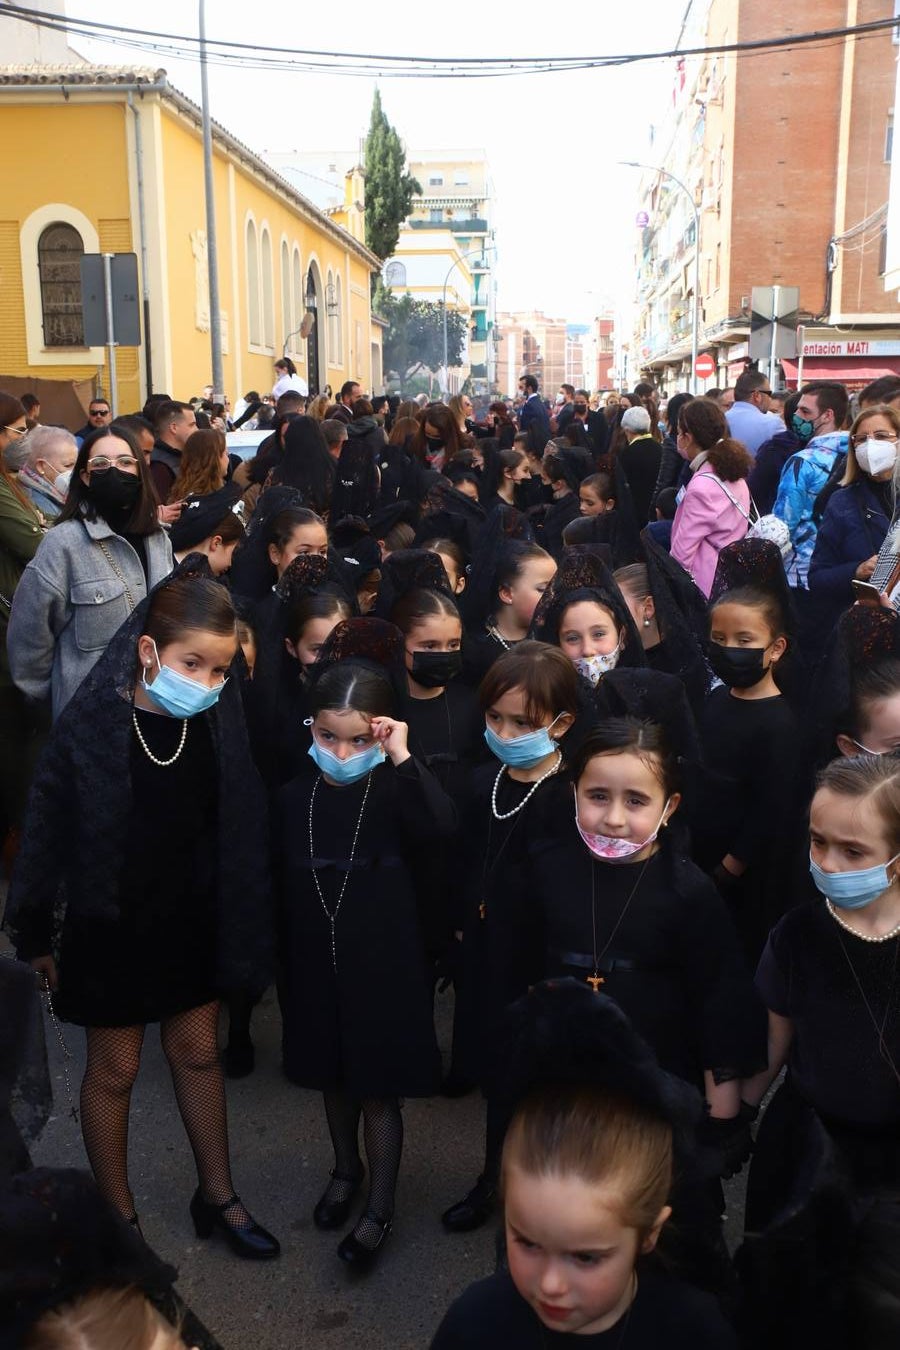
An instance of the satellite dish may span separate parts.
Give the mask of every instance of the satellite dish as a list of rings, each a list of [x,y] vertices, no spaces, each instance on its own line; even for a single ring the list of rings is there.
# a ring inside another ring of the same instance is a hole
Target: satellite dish
[[[313,312],[307,311],[304,316],[300,326],[299,332],[302,339],[307,339],[314,325],[316,316]]]

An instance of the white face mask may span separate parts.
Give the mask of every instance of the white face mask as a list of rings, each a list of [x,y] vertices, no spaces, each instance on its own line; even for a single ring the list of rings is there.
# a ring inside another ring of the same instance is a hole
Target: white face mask
[[[898,448],[895,442],[878,440],[870,437],[862,444],[855,447],[855,452],[858,465],[866,473],[874,476],[894,468],[898,455]]]
[[[620,644],[617,644],[612,652],[607,654],[596,654],[586,657],[577,658],[574,662],[576,668],[595,688],[606,673],[616,668],[620,654]]]
[[[59,493],[64,496],[68,494],[70,486],[72,470],[60,472],[54,479],[54,486]]]

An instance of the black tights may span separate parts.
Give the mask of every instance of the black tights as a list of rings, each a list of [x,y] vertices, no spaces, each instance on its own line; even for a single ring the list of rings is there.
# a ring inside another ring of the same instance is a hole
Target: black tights
[[[335,1155],[335,1176],[329,1185],[328,1199],[336,1202],[348,1197],[363,1167],[359,1154],[359,1118],[363,1116],[363,1134],[369,1169],[369,1191],[366,1209],[383,1221],[389,1221],[393,1214],[395,1192],[403,1145],[403,1122],[398,1098],[356,1100],[343,1092],[332,1091],[324,1094],[325,1111]],[[375,1246],[381,1230],[363,1215],[354,1229],[354,1236],[364,1245]]]
[[[221,1206],[234,1195],[229,1159],[225,1091],[217,1044],[218,1003],[211,1002],[161,1021],[161,1043],[170,1067],[178,1107],[193,1151],[203,1198]],[[81,1121],[86,1153],[102,1194],[127,1218],[134,1216],[134,1202],[128,1181],[127,1156],[130,1099],[140,1062],[145,1026],[87,1028],[87,1062],[81,1088]],[[231,1226],[243,1226],[251,1220],[239,1203],[224,1212]]]

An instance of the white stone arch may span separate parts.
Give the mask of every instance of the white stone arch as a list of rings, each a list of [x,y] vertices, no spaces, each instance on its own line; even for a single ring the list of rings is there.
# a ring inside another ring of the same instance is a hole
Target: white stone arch
[[[295,239],[292,246],[291,257],[292,326],[295,334],[292,339],[292,346],[295,360],[299,362],[305,362],[305,345],[296,330],[300,327],[304,312],[304,282],[301,250]]]
[[[314,251],[308,258],[306,275],[311,277],[315,287],[317,303],[316,344],[316,353],[318,365],[318,380],[320,392],[329,381],[327,363],[328,356],[326,339],[327,317],[325,301],[325,290],[322,273],[322,267]]]
[[[45,347],[42,322],[43,311],[38,258],[38,243],[45,229],[56,223],[68,224],[81,235],[85,253],[100,253],[99,237],[95,226],[79,209],[67,203],[53,202],[38,208],[27,217],[20,227],[20,262],[25,313],[27,358],[29,365],[102,365],[105,359],[104,347],[85,348]]]

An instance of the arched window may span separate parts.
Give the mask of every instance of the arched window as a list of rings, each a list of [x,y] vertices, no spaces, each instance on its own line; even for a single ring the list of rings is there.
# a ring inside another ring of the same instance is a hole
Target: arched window
[[[248,304],[248,333],[250,346],[262,346],[261,333],[260,283],[258,238],[255,222],[249,218],[246,227],[246,261]]]
[[[343,333],[344,329],[342,276],[338,272],[336,280],[336,314],[335,318],[336,332],[336,352],[335,361],[337,365],[343,365]]]
[[[406,287],[407,283],[407,275],[405,263],[393,260],[387,263],[385,267],[384,276],[385,285],[389,287],[397,286],[402,287]]]
[[[84,253],[84,244],[81,235],[71,224],[57,221],[43,229],[38,242],[38,254],[44,347],[84,347],[84,334],[81,289],[80,260]]]
[[[293,325],[295,329],[299,329],[304,315],[304,287],[300,252],[295,244],[292,256],[292,284],[293,306]],[[302,349],[302,340],[297,332],[293,342],[294,350],[299,353]]]
[[[333,272],[329,269],[327,275],[325,297],[326,295],[328,363],[332,365],[338,365],[337,346],[337,335],[335,309],[335,292]]]
[[[274,349],[275,341],[274,300],[273,285],[273,263],[271,239],[268,229],[262,225],[261,232],[261,266],[262,270],[261,285],[263,316],[263,346]]]
[[[281,247],[281,288],[282,310],[282,341],[281,348],[287,350],[285,343],[292,348],[294,339],[288,340],[295,326],[292,318],[291,305],[291,277],[289,248],[286,240],[282,240]]]

